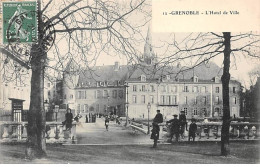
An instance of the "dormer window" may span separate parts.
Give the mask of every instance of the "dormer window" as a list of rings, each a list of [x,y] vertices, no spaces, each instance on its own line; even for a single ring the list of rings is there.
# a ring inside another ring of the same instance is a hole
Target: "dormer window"
[[[198,77],[196,76],[193,77],[193,82],[198,82]]]
[[[170,80],[170,75],[166,75],[166,79],[169,80]]]
[[[145,82],[146,80],[146,76],[145,75],[141,75],[141,81]]]
[[[214,79],[215,83],[219,83],[220,81],[220,79],[217,75]]]

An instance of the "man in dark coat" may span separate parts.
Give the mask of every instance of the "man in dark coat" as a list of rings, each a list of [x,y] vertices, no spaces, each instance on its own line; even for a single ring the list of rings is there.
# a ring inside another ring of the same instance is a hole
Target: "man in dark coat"
[[[153,148],[157,147],[157,142],[159,138],[159,133],[160,129],[158,124],[163,122],[163,117],[161,113],[160,114],[160,110],[157,110],[157,113],[154,119],[153,120],[153,125],[152,123],[153,127],[151,137],[151,139],[154,139],[154,143]]]
[[[193,141],[195,140],[195,136],[197,129],[196,121],[193,117],[191,121],[192,122],[189,127],[189,137],[188,141],[190,141],[190,137],[192,137]]]
[[[71,109],[69,108],[68,107],[67,112],[65,115],[65,120],[66,130],[70,130],[72,127],[73,114],[71,113]]]
[[[180,127],[180,134],[182,138],[184,138],[184,134],[185,128],[187,132],[187,125],[186,116],[184,111],[181,111],[181,113],[179,117]]]
[[[177,120],[178,115],[174,114],[176,115],[172,115],[174,116],[174,119],[172,119],[166,122],[166,123],[170,123],[170,132],[171,130],[170,137],[171,137],[170,140],[171,142],[173,137],[175,134],[175,140],[178,141],[180,128],[180,124],[178,118]]]

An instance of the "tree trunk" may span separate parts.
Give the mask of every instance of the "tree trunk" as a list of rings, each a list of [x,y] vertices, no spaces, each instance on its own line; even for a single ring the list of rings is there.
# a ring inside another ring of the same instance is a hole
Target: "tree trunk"
[[[27,139],[26,156],[30,159],[45,157],[47,155],[46,152],[45,126],[46,124],[46,114],[44,108],[44,79],[45,61],[47,57],[47,53],[43,48],[43,34],[44,34],[42,17],[41,10],[41,1],[37,0],[38,6],[38,44],[34,44],[31,49],[31,60],[30,62],[32,70],[31,85],[30,106],[28,114],[28,134]]]
[[[43,53],[40,51],[35,52],[37,46],[34,45],[31,52],[32,54],[31,64],[32,70],[31,85],[30,106],[28,114],[28,134],[27,141],[26,156],[30,159],[38,158],[46,156],[46,151],[45,132],[46,116],[44,108],[44,58],[46,53]]]
[[[229,144],[229,138],[230,118],[230,113],[229,94],[229,87],[230,75],[229,71],[230,67],[230,60],[231,46],[230,41],[231,37],[231,33],[229,32],[225,32],[223,33],[224,37],[224,47],[225,45],[224,53],[224,60],[223,62],[224,66],[223,73],[221,80],[222,80],[222,85],[223,105],[223,120],[221,134],[221,155],[226,156],[230,153]]]

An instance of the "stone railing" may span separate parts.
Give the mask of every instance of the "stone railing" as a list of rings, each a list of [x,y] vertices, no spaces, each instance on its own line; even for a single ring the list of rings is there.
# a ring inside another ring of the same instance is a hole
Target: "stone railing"
[[[46,136],[46,143],[75,143],[77,142],[76,133],[76,123],[72,123],[72,128],[69,130],[64,130],[65,126],[63,126],[61,122],[46,122],[46,127],[48,127],[46,133],[45,138]],[[0,122],[0,142],[26,142],[27,136],[27,122]]]
[[[230,139],[256,139],[259,137],[260,133],[259,129],[260,125],[260,123],[239,122],[231,122],[230,125]],[[197,140],[209,140],[207,139],[214,140],[220,140],[221,134],[222,123],[220,122],[209,122],[205,123],[203,122],[201,123],[196,123],[197,125],[197,129],[196,136]],[[170,130],[169,131],[169,126],[165,124],[160,124],[161,129],[160,134],[160,136],[169,136]],[[184,137],[188,138],[188,131],[184,130]],[[187,129],[189,129],[190,122],[188,125]]]

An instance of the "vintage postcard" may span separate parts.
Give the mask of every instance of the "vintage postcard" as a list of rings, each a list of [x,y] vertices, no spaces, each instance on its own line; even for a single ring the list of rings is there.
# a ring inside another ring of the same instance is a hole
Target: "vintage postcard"
[[[1,0],[0,7],[0,137],[0,164],[7,165],[20,164],[80,164],[111,165],[118,164],[151,165],[166,164],[259,164],[260,92],[260,0],[220,0],[216,1],[202,0]]]

